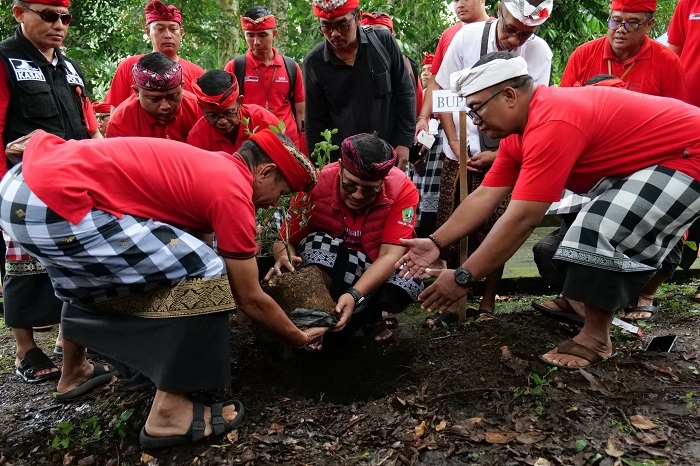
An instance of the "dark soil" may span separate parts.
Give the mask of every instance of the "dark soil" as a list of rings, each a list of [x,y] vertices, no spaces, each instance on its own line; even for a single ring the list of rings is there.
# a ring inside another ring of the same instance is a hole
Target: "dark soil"
[[[543,297],[512,296],[499,303],[499,312],[493,316],[484,316],[452,329],[427,330],[420,327],[426,314],[415,307],[401,315],[394,342],[378,346],[361,334],[352,340],[344,354],[334,355],[282,351],[257,345],[249,329],[234,329],[232,356],[235,377],[229,394],[245,403],[246,422],[233,434],[185,448],[144,452],[138,444],[138,433],[147,414],[153,392],[126,392],[116,383],[77,403],[62,406],[50,398],[56,384],[27,385],[12,373],[14,344],[7,329],[0,331],[1,364],[0,465],[237,465],[552,465],[700,465],[700,363],[700,306],[689,299],[696,289],[691,285],[665,285],[660,296],[661,311],[654,322],[645,326],[645,343],[632,339],[617,330],[613,339],[621,355],[588,371],[552,371],[536,357],[576,332],[573,328],[547,320],[530,309],[529,301]],[[671,353],[647,353],[642,350],[652,335],[679,334],[677,348]],[[56,333],[41,336],[41,346],[50,353]]]

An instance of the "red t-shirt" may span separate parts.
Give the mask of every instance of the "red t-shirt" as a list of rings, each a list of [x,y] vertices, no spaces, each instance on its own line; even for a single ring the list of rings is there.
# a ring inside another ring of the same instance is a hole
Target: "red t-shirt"
[[[460,22],[448,28],[444,31],[439,39],[436,49],[434,59],[430,69],[431,75],[437,75],[440,67],[448,48],[454,37],[462,27],[464,23]]]
[[[287,101],[291,83],[285,67],[283,57],[273,47],[274,59],[267,65],[256,60],[249,50],[246,54],[245,74],[244,76],[245,82],[241,84],[241,93],[244,97],[246,103],[258,105],[268,110],[284,122],[285,126],[285,134],[294,142],[295,146],[300,147],[301,135],[292,111],[292,107],[295,103],[304,102],[305,97],[303,85],[303,77],[299,65],[295,64],[297,71],[294,93],[294,104]],[[234,67],[234,59],[225,64],[225,70],[235,74]]]
[[[67,141],[46,133],[39,133],[30,140],[23,158],[23,175],[30,189],[57,214],[74,224],[78,224],[91,209],[96,208],[120,217],[125,214],[152,219],[177,226],[216,234],[219,254],[234,259],[248,259],[254,256],[256,248],[255,208],[253,204],[253,177],[244,161],[237,156],[200,150],[179,142],[149,138],[122,138],[102,140]]]
[[[512,199],[545,202],[558,202],[564,187],[580,194],[589,191],[597,181],[606,176],[626,176],[639,170],[657,164],[681,171],[695,179],[700,179],[700,109],[679,101],[641,94],[635,94],[619,88],[597,87],[562,88],[538,86],[530,105],[528,120],[523,135],[514,134],[502,140],[496,159],[481,185],[495,187],[514,186]]]
[[[609,42],[607,36],[586,43],[578,47],[571,55],[564,71],[560,86],[565,87],[574,86],[577,82],[582,84],[591,77],[600,74],[611,74],[621,78],[627,85],[627,89],[646,94],[674,98],[685,101],[685,79],[683,69],[678,57],[665,46],[646,37],[638,53],[632,58],[624,62],[615,57]],[[609,72],[608,63],[612,72]]]
[[[668,28],[668,43],[682,48],[680,59],[685,71],[687,102],[700,107],[700,88],[698,84],[700,80],[700,0],[679,0]]]
[[[132,68],[144,54],[129,56],[121,62],[117,68],[110,87],[105,97],[104,101],[114,107],[118,107],[121,103],[129,98],[134,92],[132,88],[134,84],[132,73]],[[204,69],[198,65],[179,57],[178,62],[182,67],[183,71],[183,88],[191,92],[192,88],[191,83],[204,74]]]
[[[188,91],[183,91],[183,96],[179,110],[171,121],[166,123],[151,116],[144,110],[137,99],[135,94],[130,97],[112,113],[109,124],[106,137],[149,137],[171,139],[176,141],[185,142],[190,131],[203,114],[197,103],[196,97]]]
[[[232,153],[238,150],[244,142],[248,140],[249,136],[246,132],[246,128],[242,122],[238,126],[235,142],[231,140],[216,130],[203,116],[197,122],[187,136],[187,143],[199,148],[210,151],[220,151]],[[271,113],[258,105],[250,104],[243,104],[240,113],[241,117],[249,118],[248,130],[251,132],[256,128],[260,130],[269,128],[270,125],[278,127],[279,119]]]

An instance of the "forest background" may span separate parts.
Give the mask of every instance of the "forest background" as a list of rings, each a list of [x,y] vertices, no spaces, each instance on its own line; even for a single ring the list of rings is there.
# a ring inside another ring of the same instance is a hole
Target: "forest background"
[[[254,4],[268,7],[277,17],[279,34],[274,46],[282,53],[296,59],[302,67],[305,54],[323,40],[309,0],[165,0],[182,10],[185,33],[179,55],[198,64],[207,70],[221,68],[236,55],[245,53],[246,47],[240,27],[239,16]],[[119,61],[130,55],[151,52],[151,44],[144,32],[145,25],[144,12],[145,0],[72,0],[71,12],[75,15],[65,42],[68,56],[80,64],[89,83],[88,87],[95,100],[102,100]],[[393,16],[397,39],[404,53],[420,63],[424,51],[434,53],[441,32],[456,22],[451,0],[361,0],[363,11],[388,13]],[[609,0],[555,0],[551,17],[537,32],[550,46],[553,52],[552,84],[558,83],[570,53],[580,44],[605,34],[609,7]],[[664,33],[678,0],[659,0],[651,37],[656,38]],[[17,26],[11,12],[12,0],[2,0],[3,13],[0,17],[0,38],[10,37]],[[494,16],[498,2],[486,1],[487,11]]]

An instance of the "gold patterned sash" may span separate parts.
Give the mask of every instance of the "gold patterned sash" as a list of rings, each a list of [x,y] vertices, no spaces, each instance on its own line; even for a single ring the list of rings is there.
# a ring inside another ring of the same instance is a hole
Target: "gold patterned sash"
[[[172,286],[162,287],[140,293],[128,295],[84,306],[94,312],[112,314],[124,314],[132,316],[147,318],[160,318],[185,317],[231,311],[236,307],[227,277],[223,276],[217,278],[189,279]]]

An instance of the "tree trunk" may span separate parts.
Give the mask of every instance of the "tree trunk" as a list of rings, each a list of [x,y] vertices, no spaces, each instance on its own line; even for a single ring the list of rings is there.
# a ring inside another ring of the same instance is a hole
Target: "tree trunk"
[[[287,10],[289,2],[286,0],[271,0],[270,4],[270,8],[276,18],[277,23],[278,35],[275,41],[275,48],[282,54],[289,55],[289,52],[285,49],[288,42],[288,32],[289,28],[287,26]]]
[[[239,0],[219,0],[221,15],[218,29],[220,33],[219,39],[218,60],[218,68],[222,68],[226,63],[237,55],[239,47],[239,41],[241,32],[239,26]]]

